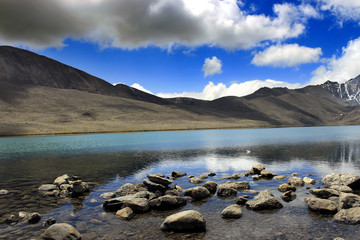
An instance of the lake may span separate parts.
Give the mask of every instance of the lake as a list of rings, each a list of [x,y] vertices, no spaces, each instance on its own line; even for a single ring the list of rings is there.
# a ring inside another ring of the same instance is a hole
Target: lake
[[[40,225],[51,216],[59,222],[69,223],[79,230],[84,239],[273,239],[332,239],[336,237],[360,239],[360,227],[355,225],[345,225],[334,222],[331,216],[318,214],[308,210],[303,198],[310,195],[305,186],[296,191],[297,198],[287,204],[280,199],[281,194],[276,188],[288,180],[253,181],[251,177],[242,177],[239,181],[249,181],[252,190],[259,191],[269,189],[284,206],[281,210],[257,212],[244,208],[242,218],[235,220],[226,220],[221,218],[221,210],[234,203],[233,199],[220,199],[215,195],[205,201],[193,202],[179,209],[168,211],[153,211],[143,214],[137,214],[130,222],[117,218],[113,212],[105,212],[102,206],[104,199],[99,197],[102,193],[115,191],[124,184],[142,182],[149,173],[161,173],[169,177],[174,170],[187,172],[186,176],[173,181],[184,189],[197,186],[188,182],[188,175],[198,176],[203,173],[215,172],[216,176],[207,179],[221,184],[227,181],[224,177],[247,172],[254,164],[261,163],[271,172],[289,177],[293,173],[297,173],[303,178],[309,174],[318,182],[312,187],[321,187],[321,180],[325,175],[335,172],[360,174],[360,126],[281,128],[273,129],[243,129],[131,133],[29,137],[14,137],[0,138],[0,189],[6,189],[10,193],[0,196],[0,239],[41,239],[40,234],[47,228]],[[83,181],[96,183],[96,187],[86,197],[67,199],[45,198],[40,195],[37,189],[41,184],[52,183],[54,179],[64,173],[80,176]],[[167,216],[176,212],[190,209],[198,211],[204,216],[207,224],[206,233],[174,233],[162,232],[159,227]],[[6,224],[4,220],[12,214],[17,215],[19,211],[38,212],[43,216],[38,224],[30,225],[26,223]],[[251,192],[238,192],[238,196],[245,195],[256,196]]]

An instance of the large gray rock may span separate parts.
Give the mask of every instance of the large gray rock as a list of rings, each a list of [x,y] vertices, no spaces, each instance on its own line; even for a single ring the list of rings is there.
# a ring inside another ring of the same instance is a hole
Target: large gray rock
[[[304,186],[305,182],[301,178],[297,177],[294,176],[294,177],[289,178],[287,182],[287,183],[296,187],[300,187]]]
[[[173,183],[173,181],[169,179],[164,178],[157,175],[151,174],[150,173],[147,177],[149,178],[149,180],[155,183],[161,184],[162,185],[167,186]]]
[[[342,209],[347,209],[356,207],[360,207],[360,196],[355,194],[349,193],[341,193],[339,197],[339,210]]]
[[[79,232],[72,226],[66,223],[58,223],[52,225],[48,228],[46,229],[42,235],[43,239],[48,240],[80,240],[81,236]]]
[[[242,214],[242,210],[240,206],[236,204],[234,204],[227,207],[221,212],[222,218],[232,219],[235,218],[240,218]]]
[[[326,199],[322,199],[314,197],[308,197],[304,199],[308,206],[311,210],[316,212],[329,214],[330,213],[336,213],[337,211],[338,204],[336,202]]]
[[[187,204],[187,202],[186,198],[177,196],[164,195],[166,196],[161,196],[157,198],[155,198],[149,201],[150,207],[155,209],[162,210],[167,210],[174,209],[178,208]]]
[[[337,214],[334,215],[333,219],[336,221],[347,224],[359,224],[360,222],[360,207],[354,207],[356,208],[344,209],[340,210]]]
[[[296,187],[293,186],[287,183],[283,183],[285,184],[281,184],[278,188],[278,191],[283,192],[292,191],[296,191]]]
[[[184,195],[186,196],[190,196],[196,201],[204,199],[210,197],[211,194],[210,193],[208,189],[204,187],[195,187],[193,188],[192,188],[184,190]]]
[[[283,207],[283,206],[274,196],[269,190],[264,190],[266,191],[261,191],[258,195],[254,197],[254,199],[247,201],[246,204],[247,207],[253,210],[264,210],[279,209]]]
[[[199,212],[192,210],[187,210],[189,211],[185,211],[181,212],[168,216],[162,224],[160,228],[164,231],[190,232],[193,231],[193,232],[204,231],[206,230],[206,223],[203,217]]]
[[[327,199],[334,196],[334,197],[338,197],[340,194],[339,192],[333,189],[310,189],[310,193],[319,198],[326,199]]]
[[[144,198],[139,198],[134,195],[128,195],[126,196],[120,197],[107,200],[104,201],[103,206],[105,210],[114,211],[116,211],[124,207],[129,207],[136,213],[140,213],[149,211],[150,207],[150,205],[148,199]]]
[[[349,187],[353,189],[360,189],[360,175],[350,174],[333,173],[326,176],[322,179],[323,185],[326,187],[330,187],[333,185],[344,185]]]
[[[230,184],[224,183],[226,184],[221,184],[218,186],[217,195],[217,196],[222,197],[227,197],[236,196],[237,194],[237,190],[235,190]]]
[[[212,181],[208,181],[206,182],[202,185],[202,186],[206,188],[211,193],[215,193],[217,189],[217,183]]]

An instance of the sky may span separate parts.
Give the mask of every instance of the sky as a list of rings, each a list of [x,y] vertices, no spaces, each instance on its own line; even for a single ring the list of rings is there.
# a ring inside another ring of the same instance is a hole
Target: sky
[[[108,0],[0,0],[0,44],[24,48],[46,56],[89,73],[113,84],[122,83],[162,97],[189,97],[210,100],[225,96],[242,96],[250,94],[262,87],[286,87],[290,89],[319,84],[329,80],[341,83],[360,75],[360,0],[354,0]]]

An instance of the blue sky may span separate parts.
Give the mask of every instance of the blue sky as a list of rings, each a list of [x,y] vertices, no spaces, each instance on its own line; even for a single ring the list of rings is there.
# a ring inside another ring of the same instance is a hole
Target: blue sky
[[[360,0],[241,0],[115,0],[1,0],[0,7],[4,10],[0,16],[0,44],[20,47],[31,50],[87,72],[113,84],[121,83],[142,89],[163,97],[186,96],[209,100],[228,95],[243,96],[251,93],[261,87],[281,87],[296,88],[311,84],[319,84],[327,80],[342,82],[360,75]]]

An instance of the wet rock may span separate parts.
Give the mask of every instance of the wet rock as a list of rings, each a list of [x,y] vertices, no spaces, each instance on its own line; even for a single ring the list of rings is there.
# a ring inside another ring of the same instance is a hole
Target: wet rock
[[[282,180],[286,178],[286,176],[280,175],[282,176],[276,176],[272,178],[277,181],[278,181]]]
[[[209,174],[207,173],[203,173],[198,177],[202,179],[207,179],[209,176]]]
[[[202,178],[194,177],[192,178],[190,178],[189,181],[190,183],[195,184],[200,184],[204,181],[203,180]]]
[[[348,193],[352,193],[353,191],[350,187],[343,185],[334,185],[330,186],[330,189],[333,189],[340,192]]]
[[[261,177],[257,175],[256,175],[252,177],[253,181],[260,181],[261,179]]]
[[[294,177],[289,178],[287,182],[287,183],[296,187],[300,187],[304,186],[305,183],[304,183],[303,179],[294,176]]]
[[[237,190],[234,189],[231,185],[227,184],[221,184],[219,186],[218,185],[217,196],[222,197],[227,197],[236,196],[237,194]]]
[[[260,172],[260,176],[263,178],[267,179],[271,179],[275,176],[277,175],[267,170],[263,170]]]
[[[235,198],[234,200],[237,205],[245,205],[245,204],[248,200],[246,197],[242,196]]]
[[[100,198],[108,199],[113,198],[117,197],[116,196],[116,194],[112,192],[106,192],[108,193],[104,193],[100,195]]]
[[[260,174],[261,172],[261,171],[265,170],[265,166],[261,164],[257,164],[253,166],[252,165],[252,169],[255,175],[256,174]]]
[[[35,224],[39,222],[41,218],[41,215],[39,213],[35,212],[33,214],[32,212],[29,216],[28,223],[31,224]]]
[[[170,190],[166,190],[165,194],[164,195],[179,196],[180,197],[181,196],[180,191],[176,190],[177,189],[174,189]]]
[[[360,222],[360,207],[354,207],[356,208],[344,209],[340,210],[337,214],[335,214],[333,218],[335,221],[347,224],[359,224]]]
[[[246,206],[253,210],[264,210],[279,209],[283,207],[283,206],[274,196],[269,190],[264,190],[266,191],[261,191],[258,195],[254,197],[255,198],[246,202]]]
[[[4,189],[1,189],[0,191],[0,195],[5,195],[9,193],[9,191]]]
[[[173,171],[172,173],[172,177],[176,178],[180,178],[181,177],[186,176],[186,173],[178,171]]]
[[[81,236],[79,232],[72,226],[66,223],[58,223],[52,225],[48,228],[46,229],[42,235],[43,239],[46,240],[80,240]]]
[[[287,183],[283,183],[285,184],[281,184],[278,188],[278,191],[283,192],[292,191],[296,191],[296,188],[293,186]]]
[[[333,196],[338,197],[340,193],[338,191],[331,189],[310,189],[310,193],[319,198],[326,199],[327,199]]]
[[[56,219],[52,217],[48,218],[42,225],[43,226],[50,226],[56,223]]]
[[[241,178],[241,176],[237,174],[233,174],[231,177],[232,179],[237,180]]]
[[[137,192],[147,190],[141,183],[141,185],[137,184],[136,185],[129,183],[127,183],[122,186],[116,191],[116,194],[120,196],[124,196],[136,193]]]
[[[192,188],[184,190],[184,195],[186,196],[190,196],[196,201],[204,199],[210,197],[210,193],[208,189],[204,187],[196,187]]]
[[[333,185],[344,185],[349,187],[353,189],[360,189],[360,175],[350,174],[333,173],[326,176],[322,179],[323,185],[326,187],[330,187]]]
[[[341,193],[339,197],[339,210],[342,209],[347,209],[356,207],[360,207],[360,196],[355,194],[349,193]]]
[[[240,206],[236,204],[234,204],[227,207],[221,212],[222,218],[231,219],[233,219],[240,218],[242,214],[242,210]]]
[[[322,199],[314,197],[308,197],[304,199],[308,206],[311,210],[316,212],[328,214],[332,213],[336,213],[338,205],[334,202],[330,200],[326,199]]]
[[[63,184],[67,184],[69,179],[70,179],[70,176],[66,174],[63,175],[58,177],[54,180],[53,184],[58,185],[58,186]]]
[[[289,202],[295,199],[296,198],[296,194],[292,191],[288,191],[286,192],[281,195],[281,199],[286,202]]]
[[[167,189],[166,188],[165,186],[161,184],[155,183],[146,179],[143,182],[145,186],[146,186],[148,190],[153,192],[158,191],[163,192]]]
[[[53,184],[45,184],[41,185],[38,189],[40,191],[50,191],[57,190],[59,189],[57,185]]]
[[[173,181],[169,179],[164,178],[157,175],[154,175],[150,174],[147,176],[151,182],[159,184],[166,186],[167,186],[173,183]]]
[[[129,207],[135,212],[146,212],[148,211],[150,207],[148,199],[144,198],[137,198],[136,196],[132,195],[128,195],[126,196],[120,197],[107,200],[104,201],[103,206],[105,210],[114,211],[116,211],[124,207]]]
[[[127,220],[131,220],[135,215],[132,209],[128,207],[126,207],[122,209],[117,211],[116,214],[116,216],[122,219]]]
[[[74,196],[79,196],[84,194],[84,193],[89,191],[88,188],[85,188],[87,187],[81,184],[73,184],[73,186],[70,190],[70,191],[73,197]]]
[[[179,208],[179,207],[184,206],[187,204],[187,199],[186,199],[183,197],[166,195],[165,196],[161,196],[157,198],[153,199],[149,201],[150,207],[155,209],[162,210],[167,210]]]
[[[308,177],[304,177],[303,180],[306,185],[313,185],[317,182],[313,179]]]
[[[249,182],[245,181],[240,181],[242,182],[235,182],[227,183],[229,186],[238,191],[243,190],[250,189],[250,185]]]
[[[206,223],[202,215],[198,212],[193,210],[188,210],[190,211],[185,211],[181,212],[168,216],[162,224],[161,226],[161,230],[166,231],[188,232],[194,232],[205,231],[206,229]]]
[[[216,192],[217,188],[217,183],[212,181],[208,181],[206,182],[202,185],[202,186],[206,188],[211,194]]]

